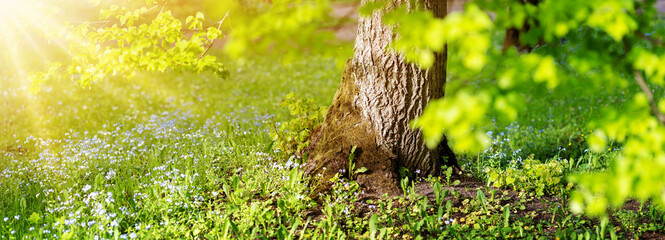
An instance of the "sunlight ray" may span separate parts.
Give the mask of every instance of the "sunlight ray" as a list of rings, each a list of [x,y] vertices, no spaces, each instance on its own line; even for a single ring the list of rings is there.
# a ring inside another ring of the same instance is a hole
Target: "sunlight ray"
[[[5,47],[4,51],[9,54],[9,64],[12,69],[8,69],[11,71],[19,77],[19,78],[24,79],[25,75],[25,72],[22,67],[19,55],[17,48],[19,48],[19,44],[11,39],[15,39],[14,33],[10,31],[0,31],[0,34],[2,34],[2,38],[4,42],[2,47]]]
[[[38,63],[46,63],[49,59],[44,55],[39,52],[43,50],[34,39],[33,35],[24,28],[22,28],[18,22],[14,20],[14,28],[19,34],[18,38],[23,40],[23,45],[28,45],[23,47],[28,47],[31,49],[23,49],[27,52],[20,53],[22,61],[24,61],[23,65],[29,65],[27,66],[21,66],[25,68],[24,69],[35,63],[33,61],[36,59],[31,59],[27,57],[27,54],[30,54],[32,58],[36,57],[40,59]],[[30,60],[31,64],[24,62]],[[18,58],[14,60],[19,60]]]

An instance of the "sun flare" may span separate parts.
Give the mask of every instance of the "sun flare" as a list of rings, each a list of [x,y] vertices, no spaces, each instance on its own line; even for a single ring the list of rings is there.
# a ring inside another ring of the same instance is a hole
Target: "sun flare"
[[[31,82],[29,77],[32,72],[41,71],[51,62],[67,58],[67,49],[68,43],[62,36],[68,31],[67,22],[77,18],[73,14],[69,14],[62,9],[69,9],[70,5],[67,0],[27,0],[23,1],[11,0],[0,0],[0,90],[17,95],[16,102],[10,105],[6,105],[12,113],[16,114],[20,112],[25,120],[29,125],[24,127],[29,131],[37,136],[48,137],[52,117],[47,114],[48,99],[42,99],[35,95],[33,91],[35,84]],[[70,3],[80,7],[82,0]]]
[[[38,61],[42,61],[45,55],[32,53],[40,53],[39,39],[44,32],[44,17],[35,1],[22,1],[0,0],[0,49],[2,53],[3,68],[10,68],[2,70],[16,74],[22,79],[29,70],[31,65]]]
[[[13,101],[0,102],[0,119],[9,113],[20,118],[25,124],[19,129],[12,125],[4,125],[0,120],[0,136],[4,130],[11,132],[26,132],[33,136],[44,138],[57,138],[62,136],[62,127],[58,125],[64,117],[57,115],[73,107],[54,103],[71,102],[86,95],[85,91],[71,91],[77,93],[62,99],[51,98],[48,92],[61,92],[62,96],[76,86],[70,79],[53,79],[32,81],[34,75],[45,71],[54,63],[66,64],[75,57],[78,47],[94,44],[94,40],[88,39],[75,31],[76,25],[101,24],[98,20],[99,10],[114,2],[113,0],[101,2],[94,0],[0,0],[0,96],[8,94],[14,96]],[[166,96],[176,96],[177,89],[148,77],[134,78],[131,83],[126,81],[110,81],[101,83],[94,88],[123,93],[125,88],[140,88]],[[125,95],[119,94],[109,94],[105,99],[121,109],[134,109],[141,105]],[[88,122],[89,117],[84,109],[66,117]],[[0,139],[0,145],[7,143],[6,139]],[[45,81],[49,84],[41,84]]]
[[[62,53],[67,52],[66,48],[67,44],[61,36],[67,31],[66,23],[71,19],[63,19],[63,15],[70,18],[75,17],[64,9],[70,9],[71,4],[83,5],[79,1],[75,3],[67,1],[43,0],[28,0],[24,1],[6,0],[0,0],[0,71],[5,75],[14,75],[15,81],[20,81],[27,84],[27,76],[29,72],[38,70],[50,61],[57,57],[62,57]]]

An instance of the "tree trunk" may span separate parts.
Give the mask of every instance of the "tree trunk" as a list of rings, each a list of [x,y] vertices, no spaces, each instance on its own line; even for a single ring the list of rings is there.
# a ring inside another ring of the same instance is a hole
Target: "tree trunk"
[[[420,131],[411,129],[409,123],[423,113],[424,108],[431,100],[443,97],[446,74],[446,53],[436,54],[434,65],[425,71],[414,64],[407,63],[402,55],[387,50],[387,45],[396,37],[392,29],[382,24],[382,11],[376,11],[373,15],[359,19],[358,28],[353,57],[347,61],[339,88],[320,128],[312,134],[305,171],[308,175],[320,177],[316,191],[324,191],[329,188],[327,180],[339,172],[349,177],[349,156],[353,147],[357,145],[354,161],[357,169],[363,167],[369,170],[357,176],[357,181],[369,192],[377,194],[387,193],[396,194],[400,192],[399,184],[398,167],[404,167],[420,176],[440,174],[442,165],[457,166],[456,160],[445,139],[436,149],[428,149],[425,145]],[[447,11],[446,1],[436,0],[417,0],[415,3],[433,12],[436,17],[443,18]],[[394,0],[394,6],[406,3],[408,8],[414,8],[413,1]]]

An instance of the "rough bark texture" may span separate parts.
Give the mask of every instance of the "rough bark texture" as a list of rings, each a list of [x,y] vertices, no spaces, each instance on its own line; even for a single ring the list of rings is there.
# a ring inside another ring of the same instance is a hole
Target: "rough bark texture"
[[[420,115],[430,100],[443,97],[444,93],[446,58],[445,53],[436,55],[434,65],[428,70],[421,69],[415,64],[406,63],[402,55],[387,51],[387,45],[395,38],[395,33],[381,22],[381,12],[375,12],[372,16],[360,18],[354,53],[354,57],[347,61],[341,82],[325,120],[319,130],[312,134],[312,142],[308,152],[309,159],[306,165],[306,174],[323,177],[318,190],[327,190],[326,180],[338,172],[348,171],[348,157],[353,146],[357,146],[355,162],[356,168],[365,167],[369,170],[357,176],[357,181],[370,192],[395,194],[399,192],[399,178],[396,170],[401,166],[408,168],[412,172],[420,172],[420,175],[440,174],[441,165],[457,165],[454,156],[445,139],[437,149],[428,149],[425,145],[420,131],[410,129],[409,123]],[[446,13],[446,1],[434,0],[420,0],[416,3],[432,12],[441,19]],[[395,0],[395,6],[401,3]]]

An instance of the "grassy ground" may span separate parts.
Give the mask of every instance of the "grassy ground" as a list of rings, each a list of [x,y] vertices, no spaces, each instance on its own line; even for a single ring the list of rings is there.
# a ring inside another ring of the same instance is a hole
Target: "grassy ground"
[[[535,90],[525,95],[528,111],[515,123],[495,123],[488,133],[493,138],[493,146],[482,153],[462,155],[465,175],[436,178],[406,178],[401,182],[405,195],[392,198],[369,198],[348,178],[333,179],[336,187],[330,194],[318,196],[318,201],[311,200],[307,183],[299,167],[303,160],[288,154],[288,140],[273,141],[270,131],[289,129],[272,135],[300,137],[300,129],[317,119],[299,119],[280,104],[291,91],[297,97],[284,105],[293,109],[308,109],[309,105],[325,106],[330,104],[341,72],[334,59],[312,58],[283,66],[266,57],[243,65],[230,66],[232,78],[223,80],[212,76],[177,73],[160,75],[144,74],[135,79],[112,79],[83,89],[66,82],[49,82],[35,95],[28,95],[28,89],[7,75],[0,79],[0,230],[0,239],[154,239],[179,238],[206,239],[229,238],[325,239],[354,238],[414,239],[423,238],[537,238],[586,239],[599,237],[644,238],[663,236],[665,217],[662,210],[653,205],[630,202],[624,209],[612,212],[608,221],[573,215],[567,209],[567,194],[573,186],[566,181],[567,175],[604,169],[620,146],[614,146],[601,155],[588,153],[584,142],[588,121],[599,114],[602,107],[621,105],[622,94],[581,95],[572,87],[565,91],[543,93]],[[311,103],[297,101],[312,98]]]

